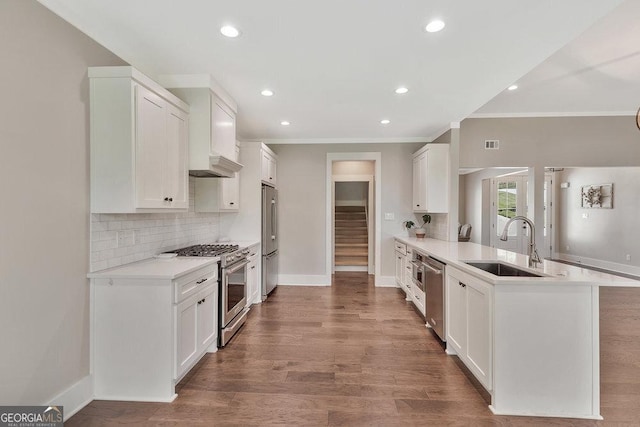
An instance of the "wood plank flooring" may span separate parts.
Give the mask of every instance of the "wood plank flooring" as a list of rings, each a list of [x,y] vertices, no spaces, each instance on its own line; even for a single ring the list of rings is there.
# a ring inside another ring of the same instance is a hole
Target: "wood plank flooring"
[[[177,399],[171,404],[94,401],[69,420],[67,426],[118,425],[206,425],[379,426],[609,426],[640,426],[640,289],[606,288],[601,290],[602,413],[606,421],[493,416],[486,402],[460,367],[456,358],[445,355],[441,344],[424,325],[398,288],[375,288],[366,273],[338,273],[332,287],[279,287],[265,303],[252,307],[247,324],[225,349],[206,356],[179,385]]]

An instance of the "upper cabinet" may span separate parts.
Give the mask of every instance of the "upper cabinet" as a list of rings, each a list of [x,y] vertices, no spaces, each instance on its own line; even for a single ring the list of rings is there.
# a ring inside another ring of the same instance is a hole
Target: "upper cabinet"
[[[263,145],[261,152],[261,178],[263,182],[272,186],[276,187],[277,183],[276,175],[277,171],[277,157],[274,152],[269,149],[266,145]]]
[[[188,206],[188,175],[187,171],[189,122],[189,106],[155,82],[132,67],[89,67],[90,86],[91,164],[91,213],[128,213],[173,210],[186,210]]]
[[[413,212],[444,213],[448,213],[449,185],[449,144],[427,144],[413,155]]]
[[[235,103],[229,98],[219,96],[208,87],[174,87],[170,86],[173,93],[190,104],[189,130],[189,174],[198,177],[210,177],[232,178],[241,170],[242,165],[236,161],[236,110]],[[168,81],[168,85],[176,85],[176,81]]]

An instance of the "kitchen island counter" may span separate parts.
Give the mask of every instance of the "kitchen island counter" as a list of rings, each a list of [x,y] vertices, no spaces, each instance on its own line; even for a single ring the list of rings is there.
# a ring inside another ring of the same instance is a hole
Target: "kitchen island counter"
[[[542,284],[554,285],[559,283],[580,285],[634,287],[640,287],[640,281],[633,279],[552,261],[544,260],[541,266],[534,268],[528,268],[528,256],[522,254],[469,242],[451,242],[428,238],[417,238],[399,234],[395,239],[417,250],[440,260],[484,281],[493,284]],[[543,276],[544,277],[535,277],[497,276],[466,264],[470,261],[496,261],[514,265],[521,269]]]

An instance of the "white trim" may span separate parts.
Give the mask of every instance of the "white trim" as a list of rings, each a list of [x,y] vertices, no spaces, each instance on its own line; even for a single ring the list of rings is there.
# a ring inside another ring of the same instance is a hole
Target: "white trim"
[[[571,414],[573,413],[561,414],[556,414],[536,413],[532,412],[510,411],[509,410],[503,411],[498,411],[491,405],[487,406],[491,412],[495,415],[525,416],[528,417],[541,417],[564,418],[586,419],[595,420],[601,420],[605,419],[599,415]]]
[[[326,240],[325,255],[326,262],[325,269],[326,274],[331,277],[333,265],[333,203],[334,203],[332,191],[334,183],[332,177],[332,163],[335,161],[342,161],[347,160],[356,161],[371,160],[375,161],[375,170],[374,179],[375,191],[374,195],[375,201],[375,227],[374,250],[375,255],[374,264],[374,272],[376,279],[381,273],[381,197],[382,193],[381,188],[381,152],[355,152],[333,153],[327,153],[325,194],[326,200],[326,213],[325,232],[328,237]]]
[[[395,276],[382,276],[376,275],[375,280],[375,287],[385,287],[400,288],[396,281]]]
[[[331,275],[284,275],[280,274],[278,277],[278,286],[331,286]]]
[[[359,144],[393,143],[423,143],[432,142],[432,138],[426,137],[408,137],[404,138],[317,138],[295,139],[262,139],[261,141],[267,144],[281,145],[290,144]]]
[[[638,111],[608,111],[606,112],[534,112],[512,113],[475,113],[466,117],[470,119],[491,118],[534,118],[538,117],[542,118],[553,117],[599,117],[622,116],[635,116]]]
[[[140,402],[148,402],[171,403],[176,399],[178,395],[174,393],[171,397],[165,398],[155,398],[151,399],[147,396],[132,396],[110,395],[106,395],[94,398],[94,400],[121,401]]]
[[[340,272],[368,272],[368,267],[366,266],[335,266],[333,271]]]
[[[214,92],[219,98],[237,114],[238,107],[236,102],[222,86],[209,74],[182,74],[180,75],[158,75],[158,82],[166,88],[207,88]]]
[[[93,379],[89,374],[44,404],[50,406],[64,406],[64,421],[66,421],[75,414],[87,405],[94,399],[93,388]]]
[[[460,129],[460,123],[459,121],[457,122],[451,122],[450,125],[450,129]]]
[[[640,267],[607,261],[563,253],[554,253],[554,257],[558,259],[582,264],[586,266],[596,267],[609,270],[613,272],[617,272],[640,276]]]

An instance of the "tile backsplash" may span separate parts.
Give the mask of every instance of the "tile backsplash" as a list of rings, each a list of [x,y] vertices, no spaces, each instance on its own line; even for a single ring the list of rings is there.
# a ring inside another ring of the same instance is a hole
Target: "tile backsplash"
[[[448,214],[431,214],[431,223],[427,227],[427,231],[428,237],[443,240],[448,240]]]
[[[195,180],[190,177],[189,182],[189,208],[187,212],[175,213],[129,214],[91,214],[91,261],[90,271],[96,271],[149,258],[160,252],[174,249],[194,244],[209,243],[216,241],[220,235],[219,227],[221,214],[215,213],[196,213],[194,204]]]

